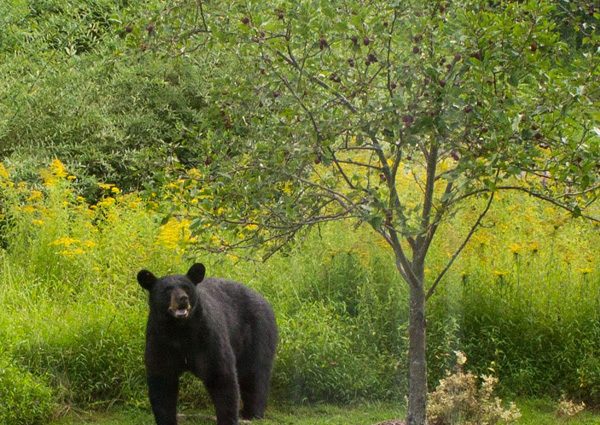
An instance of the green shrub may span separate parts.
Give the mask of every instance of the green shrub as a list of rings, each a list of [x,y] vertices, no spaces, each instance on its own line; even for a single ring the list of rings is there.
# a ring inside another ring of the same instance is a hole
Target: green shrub
[[[279,317],[280,341],[275,369],[274,384],[278,398],[300,402],[315,401],[348,402],[362,398],[377,399],[390,395],[397,372],[394,360],[377,352],[375,347],[370,351],[364,351],[355,327],[344,323],[335,309],[323,303],[307,303],[291,316]]]
[[[11,364],[7,360],[7,353],[1,353],[0,362],[0,423],[4,425],[27,425],[46,424],[52,414],[54,406],[52,390],[45,384],[41,378],[35,376],[30,373]]]
[[[145,399],[145,377],[143,359],[144,335],[143,327],[145,320],[141,314],[122,314],[107,305],[89,305],[72,306],[66,311],[55,311],[54,317],[60,316],[60,321],[52,321],[46,324],[40,322],[45,319],[40,315],[36,318],[37,322],[30,325],[36,330],[26,331],[28,339],[14,346],[14,354],[21,365],[36,374],[48,376],[57,398],[62,404],[84,406],[111,404],[115,402],[135,402]]]
[[[590,405],[599,406],[600,404],[600,357],[598,354],[594,356],[588,355],[582,359],[577,371],[579,386],[578,391],[573,391],[577,397]]]

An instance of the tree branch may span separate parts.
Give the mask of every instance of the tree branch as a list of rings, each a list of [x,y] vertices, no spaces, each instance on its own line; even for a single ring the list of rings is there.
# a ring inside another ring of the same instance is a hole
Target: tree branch
[[[426,295],[426,300],[428,300],[434,292],[442,278],[446,273],[452,265],[469,241],[472,236],[475,232],[479,226],[482,220],[489,210],[494,198],[495,192],[491,192],[491,193],[485,208],[480,214],[478,218],[459,247],[455,252],[448,262],[444,268],[437,277],[428,291]]]
[[[556,206],[578,216],[585,218],[594,222],[600,223],[600,218],[584,214],[567,205],[560,202],[556,199],[539,193],[523,187],[511,185],[504,186],[497,186],[494,190],[507,190],[520,191]],[[456,203],[469,197],[485,193],[491,192],[491,189],[483,188],[465,194],[454,199],[452,203]],[[559,197],[562,198],[567,195],[564,194]]]
[[[355,114],[359,111],[355,108],[352,104],[344,95],[335,90],[330,86],[326,83],[320,79],[314,76],[307,76],[310,80],[326,90],[336,96],[345,107]],[[281,52],[282,51],[275,50],[275,54],[282,58],[284,61],[293,67],[298,71],[302,73],[302,71],[296,60],[293,60]]]

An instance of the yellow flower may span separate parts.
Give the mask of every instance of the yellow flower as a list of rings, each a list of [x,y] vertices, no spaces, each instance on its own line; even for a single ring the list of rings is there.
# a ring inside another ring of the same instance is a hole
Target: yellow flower
[[[539,251],[540,247],[539,243],[536,241],[534,241],[530,243],[528,247],[531,251],[532,253],[536,253]]]
[[[513,254],[518,255],[521,253],[522,249],[522,245],[518,243],[513,243],[509,245],[509,248]]]
[[[187,171],[187,175],[191,178],[193,178],[198,179],[202,177],[202,173],[197,169],[195,168],[193,168]]]
[[[579,268],[578,271],[584,275],[586,275],[592,273],[594,271],[591,267],[588,267],[584,268]]]
[[[493,274],[498,277],[500,277],[504,276],[508,274],[508,271],[500,270],[495,269],[494,271],[493,269]]]
[[[90,248],[97,246],[97,243],[91,240],[86,240],[82,243],[85,247]]]
[[[68,247],[79,242],[78,240],[73,238],[67,237],[61,237],[51,242],[50,245],[55,246],[61,245],[67,247]]]
[[[134,200],[129,201],[128,206],[129,208],[134,209],[138,208],[141,204],[141,203],[138,199],[134,199]]]
[[[117,187],[115,186],[110,189],[112,193],[117,194],[121,193],[121,190]]]
[[[28,201],[35,201],[39,200],[43,198],[43,193],[40,191],[36,190],[32,190],[29,197],[28,196]]]
[[[196,238],[192,237],[190,227],[191,222],[186,219],[179,219],[171,217],[165,224],[160,227],[156,242],[156,244],[172,249],[178,248],[182,245],[188,243],[192,243],[196,241]]]
[[[6,169],[4,165],[0,163],[0,178],[8,180],[10,177],[8,170]]]
[[[245,229],[251,231],[253,231],[257,229],[258,227],[258,225],[256,224],[249,224],[245,226]]]
[[[31,221],[32,224],[38,226],[42,226],[44,223],[44,221],[39,219],[35,219]]]
[[[115,198],[109,197],[107,197],[97,203],[98,206],[101,207],[109,207],[115,204]]]
[[[286,182],[283,187],[282,190],[284,193],[288,195],[292,194],[293,190],[292,187],[292,183],[290,182]]]
[[[22,211],[26,213],[32,213],[36,211],[36,208],[30,205],[26,205],[22,207]]]
[[[76,256],[85,254],[85,251],[81,248],[74,248],[76,249],[68,250],[64,250],[60,252],[61,255],[69,257],[70,256]]]
[[[72,175],[68,175],[67,178],[69,181],[73,181],[76,180],[76,176]]]
[[[59,178],[63,178],[67,177],[68,173],[67,173],[65,165],[58,159],[54,159],[51,163],[50,166],[50,170],[53,175]]]

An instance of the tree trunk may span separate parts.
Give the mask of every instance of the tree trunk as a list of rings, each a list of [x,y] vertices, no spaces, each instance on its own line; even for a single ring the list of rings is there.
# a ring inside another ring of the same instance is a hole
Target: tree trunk
[[[423,274],[422,270],[415,273],[419,281],[410,283],[409,341],[409,391],[408,402],[407,425],[426,425],[427,383],[426,338],[425,295]]]

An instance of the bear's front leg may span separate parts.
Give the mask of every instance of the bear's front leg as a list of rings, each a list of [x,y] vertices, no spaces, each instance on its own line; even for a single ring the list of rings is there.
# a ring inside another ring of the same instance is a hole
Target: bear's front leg
[[[178,378],[175,376],[171,377],[167,377],[155,375],[148,375],[147,378],[150,402],[155,419],[157,425],[177,425],[177,418],[176,411],[178,392]]]
[[[235,371],[229,371],[227,372],[213,375],[206,383],[206,387],[210,395],[215,406],[217,419],[217,425],[238,425],[238,414],[240,399],[238,383]]]

